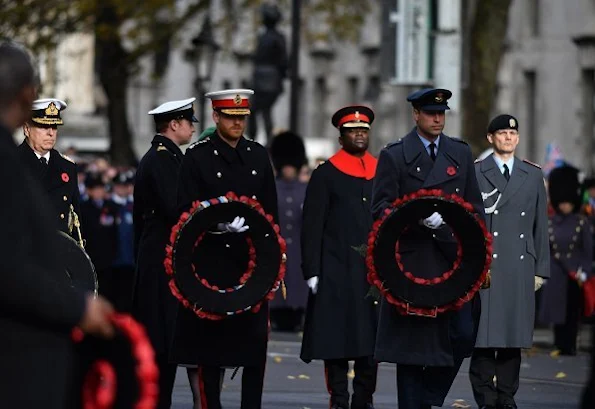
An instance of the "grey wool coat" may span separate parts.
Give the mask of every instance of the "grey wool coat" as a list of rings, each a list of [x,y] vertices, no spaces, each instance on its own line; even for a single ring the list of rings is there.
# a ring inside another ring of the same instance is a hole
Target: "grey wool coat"
[[[491,266],[491,287],[480,291],[482,305],[479,329],[476,341],[476,348],[531,348],[535,314],[535,295],[534,286],[535,276],[546,278],[550,276],[547,199],[542,171],[537,165],[515,158],[508,183],[497,165],[492,154],[483,160],[475,163],[476,174],[486,211],[486,224],[493,237],[493,260]]]

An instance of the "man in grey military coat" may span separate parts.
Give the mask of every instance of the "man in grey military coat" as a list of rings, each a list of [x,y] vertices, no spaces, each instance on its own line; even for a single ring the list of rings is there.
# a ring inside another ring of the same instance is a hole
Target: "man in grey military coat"
[[[475,347],[471,360],[469,375],[478,407],[485,409],[510,409],[517,408],[514,397],[519,385],[519,373],[521,361],[521,348],[530,348],[532,344],[535,309],[535,291],[549,275],[549,254],[547,200],[542,171],[539,166],[525,160],[518,159],[514,154],[519,141],[518,122],[512,115],[500,115],[493,119],[488,126],[487,138],[494,150],[493,154],[480,161],[476,161],[475,170],[485,207],[487,227],[493,235],[493,260],[491,266],[490,288],[481,290],[481,319]]]
[[[432,405],[441,407],[464,358],[471,355],[475,342],[476,328],[479,316],[479,301],[477,296],[458,311],[451,311],[432,317],[400,314],[394,306],[383,299],[381,309],[374,356],[380,362],[397,363],[398,409],[430,409]],[[440,189],[446,194],[456,194],[472,205],[476,213],[483,219],[483,204],[475,175],[470,147],[463,141],[449,137],[442,133],[445,123],[445,112],[448,108],[447,101],[453,94],[446,89],[423,89],[410,95],[407,100],[413,104],[413,118],[417,125],[400,140],[387,146],[380,154],[372,194],[372,210],[374,218],[378,219],[395,200],[422,189]],[[435,212],[414,225],[399,240],[399,249],[405,264],[409,263],[411,271],[419,274],[436,276],[449,269],[456,255],[456,242],[453,238],[451,229],[443,223],[442,216]]]

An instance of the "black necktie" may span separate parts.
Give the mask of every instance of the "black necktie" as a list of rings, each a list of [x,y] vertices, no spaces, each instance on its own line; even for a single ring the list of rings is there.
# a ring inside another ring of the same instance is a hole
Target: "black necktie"
[[[504,171],[503,175],[508,182],[510,178],[510,174],[508,166],[505,164],[503,165]]]
[[[40,161],[43,165],[47,165],[48,163],[46,158],[42,156],[42,157],[39,158]]]
[[[430,155],[432,160],[435,161],[436,157],[435,149],[436,147],[435,142],[434,144],[433,142],[429,144],[430,151]]]

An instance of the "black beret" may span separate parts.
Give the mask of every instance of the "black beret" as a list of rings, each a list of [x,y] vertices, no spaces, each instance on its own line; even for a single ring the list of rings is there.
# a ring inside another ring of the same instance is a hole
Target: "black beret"
[[[487,132],[492,134],[500,130],[507,129],[513,129],[518,131],[518,120],[511,115],[507,114],[503,114],[493,118],[489,125]]]

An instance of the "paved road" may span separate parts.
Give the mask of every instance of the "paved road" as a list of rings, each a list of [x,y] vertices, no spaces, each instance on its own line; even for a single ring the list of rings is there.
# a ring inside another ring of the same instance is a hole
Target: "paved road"
[[[587,353],[583,350],[577,357],[552,357],[549,349],[542,347],[547,345],[551,338],[548,331],[541,330],[536,332],[535,341],[539,347],[524,354],[521,372],[521,385],[516,399],[520,409],[576,409],[588,371],[589,361]],[[321,362],[313,362],[308,365],[299,360],[300,341],[298,334],[273,334],[269,348],[263,405],[263,409],[328,409],[328,399],[323,376],[323,367]],[[381,364],[379,368],[378,385],[375,400],[376,409],[396,409],[396,385],[394,365]],[[476,408],[468,379],[468,360],[466,360],[443,407]],[[231,381],[229,370],[225,377],[222,399],[224,409],[240,409],[240,396],[241,372]],[[179,370],[173,397],[174,401],[173,409],[192,409],[192,397],[184,368]],[[584,336],[581,341],[584,347],[590,341]]]

